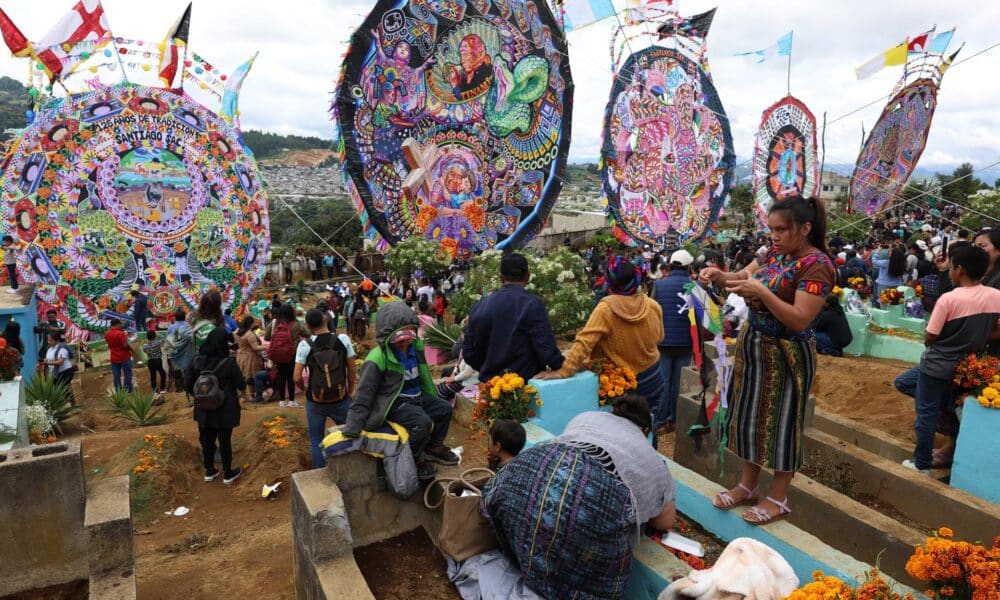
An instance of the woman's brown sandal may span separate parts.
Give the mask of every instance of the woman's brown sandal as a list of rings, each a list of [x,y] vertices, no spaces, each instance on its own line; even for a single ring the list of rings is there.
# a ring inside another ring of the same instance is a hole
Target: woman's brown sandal
[[[713,504],[716,509],[723,510],[730,510],[737,507],[744,506],[752,506],[757,504],[758,500],[757,494],[760,486],[756,486],[752,490],[740,482],[737,487],[746,493],[746,497],[741,500],[735,500],[729,491],[724,491],[718,494]]]
[[[743,514],[743,518],[746,522],[756,526],[763,526],[788,517],[792,512],[788,504],[787,499],[780,501],[773,498],[767,495],[766,499],[778,507],[779,511],[776,515],[771,515],[766,509],[756,506],[750,509]]]

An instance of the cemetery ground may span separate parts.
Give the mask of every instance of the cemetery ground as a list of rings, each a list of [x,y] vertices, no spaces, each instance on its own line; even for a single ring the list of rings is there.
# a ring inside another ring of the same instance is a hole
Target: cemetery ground
[[[89,480],[127,473],[131,478],[138,597],[151,599],[230,594],[236,596],[263,593],[275,598],[293,598],[292,537],[289,501],[290,474],[311,468],[304,409],[279,409],[277,404],[244,404],[241,424],[233,433],[234,465],[245,465],[245,474],[230,487],[219,481],[203,482],[197,427],[183,393],[168,393],[161,413],[165,420],[157,425],[136,428],[116,419],[106,410],[103,398],[112,380],[106,369],[85,370],[75,388],[84,410],[65,424],[65,438],[81,440],[85,472]],[[913,401],[893,390],[892,380],[908,366],[904,363],[865,358],[834,358],[822,356],[815,388],[817,407],[869,425],[906,444],[912,443]],[[378,598],[404,597],[419,589],[421,598],[448,599],[459,597],[445,575],[444,561],[421,530],[355,551],[358,563]],[[463,468],[485,464],[483,439],[472,440],[469,428],[454,422],[446,443],[464,447]],[[661,451],[671,457],[675,443],[691,443],[672,434],[661,439]],[[273,499],[261,499],[261,486],[281,482],[280,490]],[[145,367],[135,368],[139,386],[149,386]],[[191,509],[185,517],[164,514],[181,506]],[[370,337],[359,345],[360,356],[374,344]]]

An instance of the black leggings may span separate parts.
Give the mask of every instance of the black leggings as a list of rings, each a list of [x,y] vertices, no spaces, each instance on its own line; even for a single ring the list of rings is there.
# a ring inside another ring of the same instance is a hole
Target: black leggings
[[[274,389],[279,401],[286,400],[285,393],[287,387],[287,398],[290,402],[295,400],[295,385],[293,377],[294,371],[294,362],[276,363],[277,375],[276,381],[274,385]]]
[[[231,442],[232,428],[219,429],[204,427],[199,427],[199,434],[203,457],[203,462],[205,470],[212,470],[215,466],[216,441],[217,441],[221,456],[223,469],[227,473],[232,470],[232,449]]]
[[[167,387],[167,375],[163,365],[162,358],[149,358],[147,364],[150,376],[150,383],[152,391],[165,390]],[[159,373],[161,385],[159,386],[156,385],[157,377],[157,373]]]

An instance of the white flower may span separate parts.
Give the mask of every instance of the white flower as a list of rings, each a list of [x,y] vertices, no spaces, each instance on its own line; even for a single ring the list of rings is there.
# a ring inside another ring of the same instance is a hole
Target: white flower
[[[557,278],[557,282],[561,283],[565,283],[567,281],[571,281],[575,279],[575,274],[570,270],[564,270],[558,274]]]
[[[26,414],[29,431],[36,431],[42,434],[48,433],[52,431],[55,425],[55,421],[43,405],[37,404],[29,404],[26,410]]]

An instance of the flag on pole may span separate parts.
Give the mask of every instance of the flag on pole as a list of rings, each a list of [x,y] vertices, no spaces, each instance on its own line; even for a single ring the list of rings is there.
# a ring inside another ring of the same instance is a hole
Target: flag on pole
[[[80,0],[64,17],[51,28],[36,46],[41,49],[38,53],[38,59],[43,65],[50,78],[57,79],[65,72],[71,71],[74,66],[83,60],[84,56],[71,54],[76,45],[88,42],[89,50],[96,50],[111,40],[110,28],[100,0]]]
[[[856,68],[856,74],[858,80],[863,79],[877,72],[887,66],[901,65],[906,63],[908,51],[908,42],[904,42],[893,47],[877,55],[862,65]]]
[[[616,12],[611,0],[563,0],[562,5],[564,16],[564,30],[569,31],[580,29],[603,19],[615,16]]]
[[[32,50],[30,43],[2,9],[0,9],[0,33],[11,52],[15,56],[23,57],[29,55]]]
[[[238,119],[238,97],[243,82],[258,54],[256,53],[247,61],[238,67],[228,78],[226,82],[223,94],[221,115],[228,122],[232,123]]]
[[[931,28],[932,29],[913,37],[907,39],[907,52],[909,56],[924,54],[928,51],[928,44],[932,41],[934,32],[937,26]]]
[[[673,0],[628,0],[627,7],[629,20],[633,22],[639,22],[660,17],[673,6]]]
[[[792,48],[793,32],[790,31],[778,39],[776,43],[768,47],[761,50],[737,53],[736,56],[754,55],[759,56],[758,63],[764,62],[765,60],[779,56],[790,56]]]
[[[940,76],[942,76],[945,72],[952,64],[957,56],[964,47],[964,42],[957,50],[948,57],[943,60],[941,65],[938,67]]]
[[[683,36],[688,37],[707,38],[708,33],[714,18],[716,7],[710,10],[690,17],[670,20],[661,25],[657,28],[658,38],[663,39],[670,36]]]
[[[955,27],[949,30],[935,35],[929,46],[927,51],[931,53],[944,54],[949,46],[955,30]]]
[[[183,14],[171,27],[159,45],[160,52],[159,77],[165,87],[172,88],[181,60],[182,50],[186,48],[188,42],[192,4],[189,3]]]

